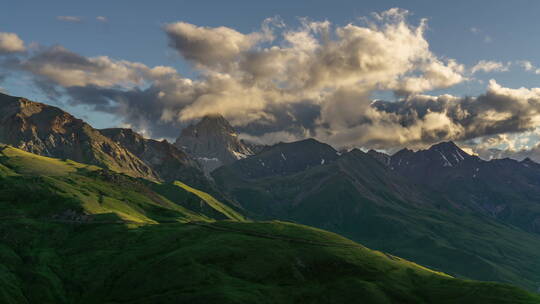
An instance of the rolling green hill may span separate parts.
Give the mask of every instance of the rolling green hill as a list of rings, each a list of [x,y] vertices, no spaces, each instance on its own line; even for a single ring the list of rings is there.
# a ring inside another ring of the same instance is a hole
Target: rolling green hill
[[[0,298],[3,303],[262,303],[515,303],[540,303],[540,298],[514,287],[502,284],[457,280],[393,256],[371,250],[331,233],[303,226],[278,222],[254,223],[222,222],[205,225],[177,223],[128,227],[124,225],[51,223],[34,220],[11,220],[0,223],[0,236],[2,243],[0,250]]]

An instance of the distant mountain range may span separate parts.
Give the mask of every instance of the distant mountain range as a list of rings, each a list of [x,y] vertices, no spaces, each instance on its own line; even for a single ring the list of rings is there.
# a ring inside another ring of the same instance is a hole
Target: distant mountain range
[[[249,216],[260,219],[280,219],[297,222],[337,232],[369,246],[419,262],[424,265],[453,274],[478,279],[512,282],[533,289],[538,288],[540,265],[540,238],[538,232],[539,207],[537,198],[540,193],[540,170],[536,164],[509,160],[484,161],[466,154],[452,143],[442,143],[424,151],[413,152],[405,150],[390,156],[372,152],[368,153],[355,149],[341,155],[325,144],[310,140],[293,143],[276,145],[256,155],[216,169],[212,174],[220,189],[236,199]],[[307,160],[303,165],[284,169],[282,164],[289,158]],[[508,180],[513,173],[516,178]]]
[[[10,145],[0,157],[0,177],[10,181],[17,179],[31,180],[12,176],[43,176],[47,195],[56,195],[56,189],[63,189],[62,200],[72,198],[82,204],[77,212],[54,213],[62,219],[112,212],[124,220],[147,224],[180,219],[193,221],[222,220],[241,221],[245,219],[290,221],[336,232],[371,248],[408,259],[428,267],[458,277],[515,284],[533,291],[539,289],[540,275],[540,165],[529,159],[521,161],[502,159],[487,161],[468,154],[451,142],[440,143],[425,150],[415,151],[404,149],[392,155],[371,150],[366,152],[356,149],[340,153],[329,145],[311,139],[268,146],[259,146],[242,141],[232,126],[220,115],[211,115],[184,129],[174,144],[145,138],[132,130],[119,128],[98,130],[58,108],[20,98],[0,94],[0,143]],[[97,184],[87,189],[84,183]],[[56,158],[54,161],[37,155]],[[61,173],[50,175],[47,170]]]

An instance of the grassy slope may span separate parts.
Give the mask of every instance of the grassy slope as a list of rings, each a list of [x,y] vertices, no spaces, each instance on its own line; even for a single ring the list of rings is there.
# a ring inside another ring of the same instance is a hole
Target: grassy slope
[[[214,177],[223,190],[233,194],[245,208],[255,214],[296,222],[336,232],[370,247],[397,255],[457,276],[489,281],[497,281],[515,284],[536,291],[540,280],[540,236],[503,224],[486,216],[480,216],[446,205],[442,198],[432,194],[426,196],[405,187],[407,181],[393,180],[377,162],[351,158],[323,166],[315,167],[299,174],[259,179],[245,179],[232,165],[216,170]],[[370,157],[358,153],[355,157]]]
[[[223,219],[240,219],[241,215],[232,210],[209,195],[201,191],[197,192],[198,196],[181,187],[171,184],[175,189],[173,197],[166,197],[168,193],[160,191],[166,188],[168,184],[159,184],[151,182],[145,182],[126,176],[102,170],[98,167],[81,164],[69,160],[65,161],[31,154],[5,145],[0,151],[0,177],[2,181],[0,187],[1,195],[0,200],[10,200],[21,201],[29,197],[34,198],[25,201],[37,202],[45,200],[54,201],[71,201],[51,209],[51,205],[40,204],[32,204],[18,211],[30,212],[34,215],[49,216],[61,214],[67,210],[73,210],[80,214],[105,215],[110,218],[111,213],[124,220],[141,223],[154,223],[165,220],[177,219],[182,221],[193,220],[207,220],[213,217]],[[207,205],[208,212],[197,212],[185,207],[188,201],[195,201],[199,205]],[[45,205],[48,210],[40,207]],[[17,197],[21,192],[23,197]],[[198,197],[203,196],[205,200]]]
[[[186,224],[171,224],[149,225],[131,228],[120,225],[77,225],[15,220],[0,223],[0,298],[3,303],[249,303],[379,303],[540,303],[540,299],[517,288],[500,284],[458,280],[425,269],[409,262],[371,250],[331,233],[303,226],[278,222],[256,223],[218,222],[210,225],[234,230],[215,230],[202,226]],[[343,245],[324,246],[255,236],[241,231],[257,232],[261,234],[282,236]]]
[[[195,195],[205,202],[215,210],[225,215],[230,219],[241,221],[246,219],[242,215],[235,211],[231,208],[223,204],[209,194],[191,187],[179,181],[176,181],[172,184],[183,189]]]

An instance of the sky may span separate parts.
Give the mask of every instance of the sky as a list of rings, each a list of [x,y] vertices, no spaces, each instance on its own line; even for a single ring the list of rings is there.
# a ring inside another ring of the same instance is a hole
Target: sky
[[[403,147],[421,148],[443,140],[454,140],[476,153],[490,158],[494,148],[506,150],[497,156],[530,155],[521,150],[539,151],[540,103],[540,40],[539,1],[164,1],[9,1],[0,12],[0,87],[3,92],[59,106],[99,128],[119,126],[131,127],[149,137],[174,139],[182,127],[208,114],[222,113],[248,140],[265,143],[314,137],[338,147],[358,147],[394,151]]]

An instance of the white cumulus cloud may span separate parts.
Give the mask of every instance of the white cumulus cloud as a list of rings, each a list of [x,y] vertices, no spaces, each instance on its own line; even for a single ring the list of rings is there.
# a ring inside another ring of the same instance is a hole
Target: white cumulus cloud
[[[0,32],[0,53],[13,53],[25,51],[25,46],[23,40],[19,38],[18,34],[12,33]]]
[[[492,72],[505,72],[509,70],[511,63],[505,63],[494,61],[481,60],[475,65],[471,68],[471,73],[483,72],[487,73]]]

